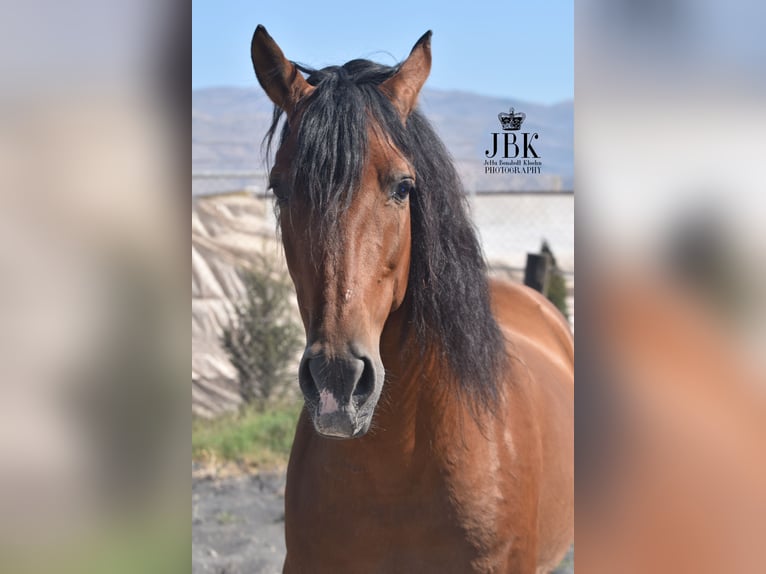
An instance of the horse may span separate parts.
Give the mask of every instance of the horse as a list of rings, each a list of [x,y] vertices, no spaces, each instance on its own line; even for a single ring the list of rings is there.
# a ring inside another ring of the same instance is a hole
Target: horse
[[[267,151],[278,142],[269,175],[284,253],[306,335],[306,346],[298,367],[298,383],[306,404],[298,423],[286,474],[284,573],[543,573],[556,567],[573,539],[573,339],[567,321],[543,296],[523,286],[490,279],[479,241],[470,219],[466,197],[447,150],[415,104],[431,68],[431,31],[421,37],[405,60],[393,67],[359,59],[317,70],[289,61],[263,26],[258,25],[252,39],[251,56],[258,82],[275,105],[272,123],[263,141]]]

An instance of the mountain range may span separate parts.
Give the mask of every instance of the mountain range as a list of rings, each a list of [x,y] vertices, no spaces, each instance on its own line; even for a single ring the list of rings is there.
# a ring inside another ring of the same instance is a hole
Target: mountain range
[[[573,188],[573,100],[551,105],[543,105],[510,98],[506,99],[458,91],[424,89],[419,98],[420,109],[431,122],[451,153],[467,191],[534,190],[568,190]],[[231,87],[205,88],[192,91],[192,172],[252,172],[264,170],[261,142],[271,122],[273,106],[261,89],[255,86],[247,88]],[[520,132],[539,133],[539,139],[534,140],[534,147],[542,163],[540,174],[485,174],[485,151],[493,148],[493,131],[503,133],[498,119],[498,113],[508,112],[512,108],[527,115]]]

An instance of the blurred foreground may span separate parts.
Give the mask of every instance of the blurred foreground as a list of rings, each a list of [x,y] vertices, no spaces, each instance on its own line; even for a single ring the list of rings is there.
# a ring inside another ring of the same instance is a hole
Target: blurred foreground
[[[189,454],[190,415],[188,385],[188,183],[177,174],[188,172],[188,107],[169,96],[168,89],[182,68],[188,74],[186,6],[175,2],[95,2],[86,0],[63,4],[35,0],[4,9],[0,25],[0,68],[4,87],[0,102],[0,500],[0,572],[110,573],[190,571]]]
[[[576,425],[577,526],[578,566],[586,573],[747,573],[764,571],[763,543],[766,530],[766,340],[766,216],[762,162],[766,118],[763,45],[753,27],[764,7],[750,2],[641,2],[592,1],[578,4],[577,51],[577,219],[578,299]]]

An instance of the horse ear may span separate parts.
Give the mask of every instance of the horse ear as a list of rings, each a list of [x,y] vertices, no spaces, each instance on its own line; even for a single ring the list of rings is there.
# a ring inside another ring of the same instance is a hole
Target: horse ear
[[[401,64],[398,72],[382,83],[379,88],[387,95],[399,112],[403,122],[407,118],[415,107],[418,95],[424,84],[430,72],[431,64],[431,39],[432,33],[429,29],[416,43],[407,59]]]
[[[315,89],[305,79],[295,65],[287,59],[279,47],[262,25],[258,25],[254,33],[251,44],[251,56],[256,76],[260,84],[273,103],[290,115],[299,101],[309,95]]]

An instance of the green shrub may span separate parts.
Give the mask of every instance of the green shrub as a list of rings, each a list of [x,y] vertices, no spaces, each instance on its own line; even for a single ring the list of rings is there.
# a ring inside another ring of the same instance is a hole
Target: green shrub
[[[567,292],[566,281],[558,265],[555,257],[548,243],[544,240],[541,247],[541,253],[547,255],[549,260],[549,273],[546,296],[561,312],[569,321],[569,312],[566,300],[567,296]]]
[[[565,279],[558,268],[554,268],[551,272],[548,289],[547,297],[561,312],[569,320],[569,310],[566,302],[567,292],[566,283]]]
[[[231,325],[223,331],[222,344],[238,374],[240,386],[240,393],[245,403],[262,410],[270,401],[283,398],[286,390],[294,379],[296,355],[300,347],[302,330],[294,318],[295,314],[291,302],[294,293],[292,284],[288,276],[278,268],[275,262],[265,256],[256,259],[256,264],[242,271],[241,276],[245,289],[245,296],[242,302],[235,304]]]

